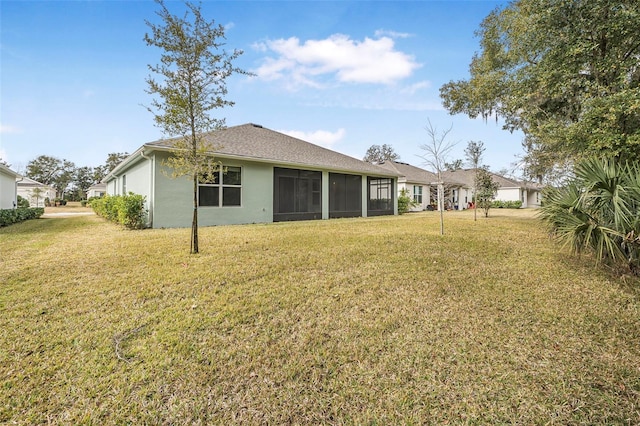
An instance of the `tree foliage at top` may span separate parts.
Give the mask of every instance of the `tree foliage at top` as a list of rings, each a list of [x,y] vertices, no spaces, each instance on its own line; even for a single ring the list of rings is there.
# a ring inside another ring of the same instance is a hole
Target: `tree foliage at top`
[[[445,162],[444,166],[447,171],[454,171],[462,169],[463,165],[463,160],[461,159],[457,159],[450,162]]]
[[[125,159],[130,155],[126,152],[121,153],[115,152],[117,153],[109,153],[106,161],[104,165],[98,166],[94,168],[93,172],[94,174],[93,179],[95,183],[102,181],[109,173]]]
[[[26,176],[45,185],[49,185],[55,188],[58,196],[62,197],[69,184],[73,181],[75,170],[75,164],[69,161],[46,155],[40,155],[26,165]]]
[[[365,161],[371,163],[378,164],[382,163],[386,161],[396,161],[400,159],[400,155],[396,153],[391,145],[383,144],[382,146],[373,144],[367,151],[363,159]]]
[[[94,177],[95,173],[93,168],[85,166],[79,167],[74,170],[72,183],[76,194],[76,198],[82,199],[86,198],[87,191],[95,182]]]
[[[529,176],[543,174],[554,167],[596,154],[622,158],[640,158],[640,3],[636,0],[575,0],[571,1],[517,0],[502,9],[496,9],[484,19],[478,32],[481,50],[471,59],[469,79],[449,82],[439,89],[444,105],[451,114],[464,113],[472,117],[502,117],[508,130],[521,129],[525,135],[526,162]]]
[[[211,111],[235,104],[226,99],[227,91],[226,79],[235,74],[248,74],[243,70],[234,66],[233,62],[243,53],[239,50],[224,51],[225,28],[221,25],[216,25],[214,20],[208,21],[202,14],[200,5],[186,2],[187,10],[183,18],[172,14],[161,0],[156,0],[161,9],[157,13],[163,23],[159,25],[146,21],[150,31],[144,38],[147,45],[158,48],[162,51],[159,64],[149,66],[149,70],[161,79],[149,76],[146,80],[148,87],[147,92],[155,96],[148,109],[153,115],[155,123],[165,134],[172,137],[173,154],[165,164],[172,170],[172,177],[189,176],[193,182],[193,215],[191,241],[191,253],[198,253],[198,209],[197,194],[199,177],[213,174],[218,166],[211,155],[216,148],[206,139],[206,133],[224,128],[225,118],[211,117]]]

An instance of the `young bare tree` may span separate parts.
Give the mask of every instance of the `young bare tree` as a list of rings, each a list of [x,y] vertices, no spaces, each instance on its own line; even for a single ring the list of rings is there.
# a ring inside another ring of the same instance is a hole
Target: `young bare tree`
[[[174,137],[172,155],[164,164],[172,170],[171,177],[190,176],[193,186],[193,214],[191,238],[191,254],[199,253],[198,238],[198,179],[204,176],[211,176],[218,170],[218,163],[214,161],[212,154],[216,148],[206,138],[206,133],[226,127],[224,118],[214,118],[209,115],[212,110],[231,106],[235,103],[226,99],[227,92],[226,79],[235,74],[249,74],[232,63],[244,52],[236,49],[229,52],[224,49],[225,30],[223,26],[207,20],[202,15],[201,6],[186,2],[187,11],[183,17],[172,15],[162,0],[156,0],[161,9],[156,13],[162,19],[162,26],[145,21],[152,32],[143,38],[148,45],[162,49],[160,64],[148,66],[149,70],[162,79],[158,80],[150,76],[146,80],[148,86],[147,93],[157,96],[147,109],[154,115],[155,124],[168,136]]]
[[[467,147],[464,152],[467,160],[469,164],[474,170],[475,175],[474,178],[474,221],[477,221],[477,201],[479,174],[479,169],[483,153],[484,153],[485,149],[484,145],[482,141],[469,141]]]
[[[420,149],[425,153],[418,156],[424,160],[424,164],[437,174],[437,185],[438,189],[437,194],[438,204],[438,208],[440,212],[440,234],[444,236],[444,217],[443,213],[444,207],[444,184],[442,176],[442,172],[446,169],[445,164],[451,151],[458,142],[447,141],[447,138],[453,127],[452,124],[446,131],[438,132],[437,128],[433,126],[430,119],[425,127],[428,135],[428,142],[424,144],[420,145]]]

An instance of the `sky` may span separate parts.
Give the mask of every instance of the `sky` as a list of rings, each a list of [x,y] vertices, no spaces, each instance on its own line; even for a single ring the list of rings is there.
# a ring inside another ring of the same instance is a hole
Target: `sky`
[[[464,149],[470,140],[482,141],[486,148],[483,162],[493,170],[510,169],[522,153],[522,134],[505,131],[497,120],[470,119],[465,115],[450,115],[441,104],[439,89],[444,83],[469,78],[468,67],[474,53],[479,50],[479,39],[474,35],[485,15],[506,2],[486,1],[423,1],[203,1],[203,16],[225,27],[226,50],[243,49],[243,53],[234,64],[255,76],[236,75],[227,80],[228,98],[235,106],[212,111],[216,118],[225,118],[227,126],[254,123],[362,159],[370,145],[390,144],[403,162],[427,169],[420,146],[430,141],[425,128],[429,122],[440,132],[451,128],[447,140],[456,143],[449,160],[464,159]],[[145,44],[143,37],[150,30],[145,21],[161,24],[154,1],[1,1],[0,6],[0,158],[9,163],[14,171],[23,172],[28,162],[43,154],[71,161],[78,167],[103,165],[111,152],[133,152],[145,143],[164,137],[147,108],[153,98],[147,92],[148,64],[158,64],[161,51]],[[186,7],[180,1],[165,2],[173,14],[183,15]]]

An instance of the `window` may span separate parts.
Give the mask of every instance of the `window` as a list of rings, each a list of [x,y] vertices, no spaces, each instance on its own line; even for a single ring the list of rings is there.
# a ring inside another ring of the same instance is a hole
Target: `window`
[[[318,171],[312,171],[295,169],[277,168],[274,168],[274,221],[297,220],[315,219],[321,217],[322,205],[322,173]]]
[[[122,178],[122,195],[127,195],[126,175],[123,175]]]
[[[241,206],[241,199],[242,187],[241,185],[242,175],[240,167],[222,167],[222,169],[215,172],[212,176],[208,176],[204,178],[199,182],[198,195],[199,206],[208,207],[214,207]]]
[[[423,188],[422,186],[414,185],[413,188],[413,200],[415,203],[422,204],[423,196]]]
[[[369,178],[368,181],[369,190],[368,211],[368,215],[389,214],[393,214],[394,207],[393,188],[393,180],[389,178]]]
[[[356,217],[362,215],[362,180],[361,176],[356,175],[333,173],[329,173],[329,217],[333,218],[344,217]]]

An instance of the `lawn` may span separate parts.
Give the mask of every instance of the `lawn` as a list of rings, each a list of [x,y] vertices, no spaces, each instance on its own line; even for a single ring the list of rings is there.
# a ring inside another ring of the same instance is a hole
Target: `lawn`
[[[640,424],[640,281],[593,267],[589,258],[574,258],[559,250],[529,211],[491,210],[491,217],[474,222],[471,212],[447,212],[444,237],[439,236],[438,213],[429,212],[392,217],[200,228],[200,255],[189,255],[189,229],[127,231],[94,216],[47,217],[0,229],[0,424],[323,424]]]

